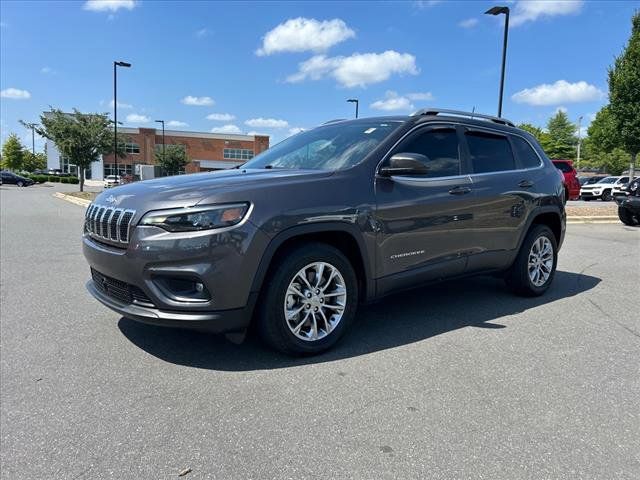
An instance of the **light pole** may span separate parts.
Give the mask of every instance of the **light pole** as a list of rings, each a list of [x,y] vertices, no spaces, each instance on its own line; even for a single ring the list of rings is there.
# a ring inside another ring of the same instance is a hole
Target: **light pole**
[[[131,64],[126,62],[120,61],[114,61],[113,64],[114,88],[114,93],[113,97],[114,105],[114,153],[115,171],[115,175],[118,176],[119,175],[118,168],[118,153],[117,146],[118,148],[117,133],[117,127],[118,123],[117,118],[117,68],[118,66],[127,68],[131,67]]]
[[[351,103],[355,103],[355,117],[357,120],[358,116],[359,104],[359,100],[357,99],[351,98],[353,99],[348,99],[347,102]]]
[[[162,125],[162,156],[164,162],[166,160],[165,153],[165,121],[163,120],[155,120],[156,123],[161,123]]]
[[[25,123],[27,124],[23,124],[30,129],[31,129],[32,133],[32,154],[35,158],[35,127],[39,124],[33,123]]]
[[[495,6],[485,12],[487,14],[496,16],[501,14],[505,14],[505,20],[503,44],[501,75],[499,95],[498,117],[502,117],[502,109],[504,85],[505,74],[506,56],[508,39],[509,19],[510,10],[509,7],[503,6]]]
[[[580,165],[581,149],[581,122],[583,118],[583,116],[579,116],[578,121],[578,135],[577,154],[576,169],[579,169]]]

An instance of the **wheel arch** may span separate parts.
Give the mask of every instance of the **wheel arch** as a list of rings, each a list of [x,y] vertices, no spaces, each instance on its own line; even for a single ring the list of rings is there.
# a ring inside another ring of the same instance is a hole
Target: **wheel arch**
[[[270,242],[263,255],[251,286],[251,292],[260,292],[264,282],[270,271],[277,263],[278,257],[285,254],[288,249],[301,244],[318,242],[330,245],[341,251],[350,261],[356,273],[361,301],[365,301],[373,298],[375,290],[375,283],[372,279],[372,267],[370,263],[370,256],[361,233],[355,225],[338,222],[328,222],[319,224],[295,226],[285,230],[276,235]]]
[[[526,229],[524,229],[518,244],[518,250],[519,250],[526,236],[533,226],[538,225],[545,225],[550,228],[554,235],[558,249],[559,249],[563,242],[565,229],[564,224],[564,216],[557,208],[549,207],[542,207],[532,212]]]

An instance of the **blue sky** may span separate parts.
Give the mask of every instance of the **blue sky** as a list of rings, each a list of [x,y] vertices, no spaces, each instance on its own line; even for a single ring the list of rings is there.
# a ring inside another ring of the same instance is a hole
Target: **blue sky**
[[[362,2],[229,3],[114,0],[106,2],[35,2],[5,1],[0,4],[0,125],[2,141],[13,131],[30,145],[30,134],[17,120],[37,121],[39,114],[50,106],[68,110],[74,107],[84,112],[112,112],[112,60],[132,62],[133,68],[118,70],[118,117],[128,126],[154,126],[153,119],[163,119],[182,130],[268,133],[275,142],[302,128],[309,128],[330,119],[353,116],[353,105],[346,103],[346,98],[359,98],[361,116],[407,113],[424,105],[496,113],[504,18],[481,14],[496,3],[480,1]],[[572,120],[583,114],[585,124],[606,101],[606,70],[629,37],[631,15],[640,2],[506,1],[512,11],[503,115],[517,122],[543,123],[558,108],[565,108]]]

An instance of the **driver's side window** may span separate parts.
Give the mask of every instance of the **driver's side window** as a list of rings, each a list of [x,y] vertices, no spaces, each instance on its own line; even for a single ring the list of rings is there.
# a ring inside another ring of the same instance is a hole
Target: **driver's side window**
[[[425,164],[427,171],[424,175],[425,177],[434,178],[460,175],[461,170],[460,161],[458,136],[454,128],[438,128],[421,131],[411,136],[400,145],[397,151],[404,153],[415,153],[423,155],[427,157]]]

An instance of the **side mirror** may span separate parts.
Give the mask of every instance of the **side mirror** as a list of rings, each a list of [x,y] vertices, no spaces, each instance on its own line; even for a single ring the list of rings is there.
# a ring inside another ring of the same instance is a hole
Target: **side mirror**
[[[423,175],[427,173],[428,169],[425,164],[429,162],[429,158],[424,155],[416,153],[396,153],[389,160],[388,165],[381,167],[379,171],[379,175],[387,177],[395,175]]]

